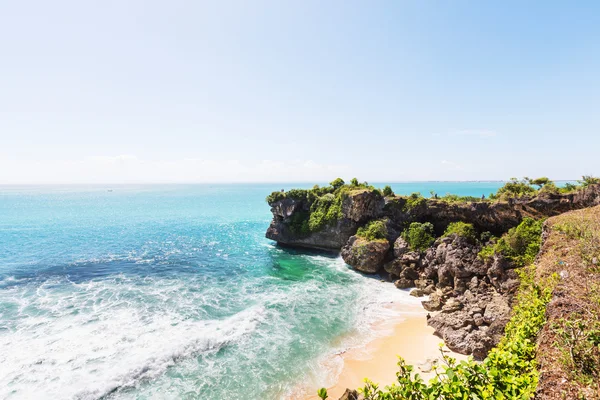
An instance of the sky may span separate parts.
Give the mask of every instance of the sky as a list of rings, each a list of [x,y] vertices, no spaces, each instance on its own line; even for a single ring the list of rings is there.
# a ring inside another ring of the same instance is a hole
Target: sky
[[[516,176],[548,176],[553,179],[573,179],[600,171],[600,1],[316,1],[185,1],[177,0],[31,1],[0,1],[0,184],[76,183],[257,182],[329,181],[336,177],[393,182],[427,180],[501,180]]]

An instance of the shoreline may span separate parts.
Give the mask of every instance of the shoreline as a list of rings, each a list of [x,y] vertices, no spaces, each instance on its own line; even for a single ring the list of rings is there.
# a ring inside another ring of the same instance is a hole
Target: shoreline
[[[351,348],[344,352],[333,355],[326,360],[326,364],[336,365],[341,363],[338,376],[334,379],[334,383],[327,387],[329,399],[336,400],[343,395],[346,389],[357,389],[364,386],[364,379],[367,378],[382,388],[396,382],[398,356],[404,358],[407,363],[414,366],[416,372],[427,382],[436,375],[434,371],[424,372],[420,370],[419,365],[441,358],[439,344],[444,341],[433,334],[434,329],[427,325],[427,311],[420,305],[411,305],[394,303],[389,306],[397,312],[397,316],[385,321],[375,324],[371,329],[378,333],[375,338],[361,347]],[[312,393],[305,387],[303,395],[291,398],[299,400],[320,400],[316,394],[317,388],[312,388]],[[460,361],[469,357],[452,352],[446,348],[444,352]]]

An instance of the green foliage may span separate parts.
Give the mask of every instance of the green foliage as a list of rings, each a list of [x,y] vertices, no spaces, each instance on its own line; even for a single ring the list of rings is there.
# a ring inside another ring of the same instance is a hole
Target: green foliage
[[[478,197],[470,196],[460,196],[452,194],[446,194],[445,196],[438,198],[441,200],[450,203],[465,203],[476,202],[484,200]]]
[[[540,190],[539,189],[539,194],[559,194],[560,192],[559,188],[552,182],[550,181],[542,186]]]
[[[493,349],[483,363],[479,363],[470,358],[459,363],[442,352],[444,363],[443,367],[436,367],[436,376],[427,383],[417,374],[413,374],[413,367],[407,364],[400,358],[398,365],[397,382],[381,391],[380,387],[367,379],[364,388],[360,389],[366,400],[405,400],[504,399],[529,399],[533,397],[539,377],[535,362],[536,338],[545,321],[545,310],[557,280],[554,276],[537,284],[534,279],[534,268],[527,268],[521,274],[521,283],[517,297],[517,302],[510,321],[506,327],[505,336],[497,347]]]
[[[541,244],[542,221],[537,221],[530,218],[524,218],[522,222],[516,227],[511,229],[494,244],[486,246],[479,252],[479,256],[484,259],[488,258],[496,254],[500,254],[517,266],[524,266],[533,262],[540,248]]]
[[[410,224],[409,228],[402,232],[401,237],[406,240],[410,247],[414,251],[423,251],[427,249],[435,240],[434,233],[434,228],[432,224],[428,222],[422,223],[414,222]]]
[[[449,224],[445,231],[443,236],[448,236],[452,234],[456,234],[460,236],[464,237],[472,241],[476,241],[476,232],[474,226],[471,224],[460,221],[458,222],[454,222]]]
[[[318,395],[320,399],[324,400],[328,398],[327,388],[321,388],[317,391],[317,395]]]
[[[359,186],[359,182],[358,182],[357,178],[352,178],[351,181],[351,186]]]
[[[578,181],[579,185],[583,187],[586,187],[593,184],[599,184],[600,182],[600,178],[589,175],[584,175],[581,180]]]
[[[360,237],[370,241],[377,240],[385,240],[388,234],[386,225],[385,221],[381,220],[376,220],[370,222],[365,226],[358,229],[356,235]]]
[[[530,179],[526,178],[519,180],[516,178],[512,178],[507,182],[498,190],[496,194],[489,195],[491,199],[505,199],[525,196],[529,195],[533,195],[537,192],[530,184]]]
[[[383,196],[390,196],[394,195],[394,193],[389,185],[386,185],[383,189]]]
[[[273,192],[267,196],[266,201],[269,204],[271,204],[284,199],[286,196],[284,192],[278,191]]]
[[[331,182],[330,181],[330,186],[331,186],[336,190],[344,186],[345,182],[340,178],[336,178],[336,179]]]
[[[426,199],[419,192],[415,192],[408,196],[406,200],[406,206],[407,211],[409,211],[421,206],[426,203]]]
[[[559,188],[559,192],[562,193],[569,193],[575,191],[579,189],[579,186],[571,183],[566,183],[566,184]]]
[[[532,179],[528,179],[530,185],[535,185],[541,188],[546,185],[549,184],[553,184],[553,183],[549,178],[545,177],[539,177],[541,178]]]

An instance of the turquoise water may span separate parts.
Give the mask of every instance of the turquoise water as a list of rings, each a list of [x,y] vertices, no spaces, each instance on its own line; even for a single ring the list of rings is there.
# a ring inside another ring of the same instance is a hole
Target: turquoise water
[[[272,216],[263,198],[271,191],[303,185],[256,184],[250,185],[95,186],[0,187],[0,398],[107,399],[193,398],[212,399],[277,399],[332,382],[336,374],[326,362],[327,356],[351,346],[359,346],[370,337],[369,325],[389,314],[383,305],[391,301],[415,304],[415,300],[391,285],[353,272],[336,256],[300,253],[276,247],[263,236]],[[501,183],[437,183],[392,184],[397,193],[436,191],[478,196],[496,189]]]

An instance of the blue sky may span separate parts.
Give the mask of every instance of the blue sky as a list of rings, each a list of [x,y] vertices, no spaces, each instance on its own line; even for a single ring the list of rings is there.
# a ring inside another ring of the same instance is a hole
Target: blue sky
[[[373,181],[506,179],[511,177],[547,175],[555,179],[572,179],[584,174],[600,174],[600,3],[589,1],[371,1],[25,1],[0,3],[0,183],[286,181],[326,181],[338,176]]]

